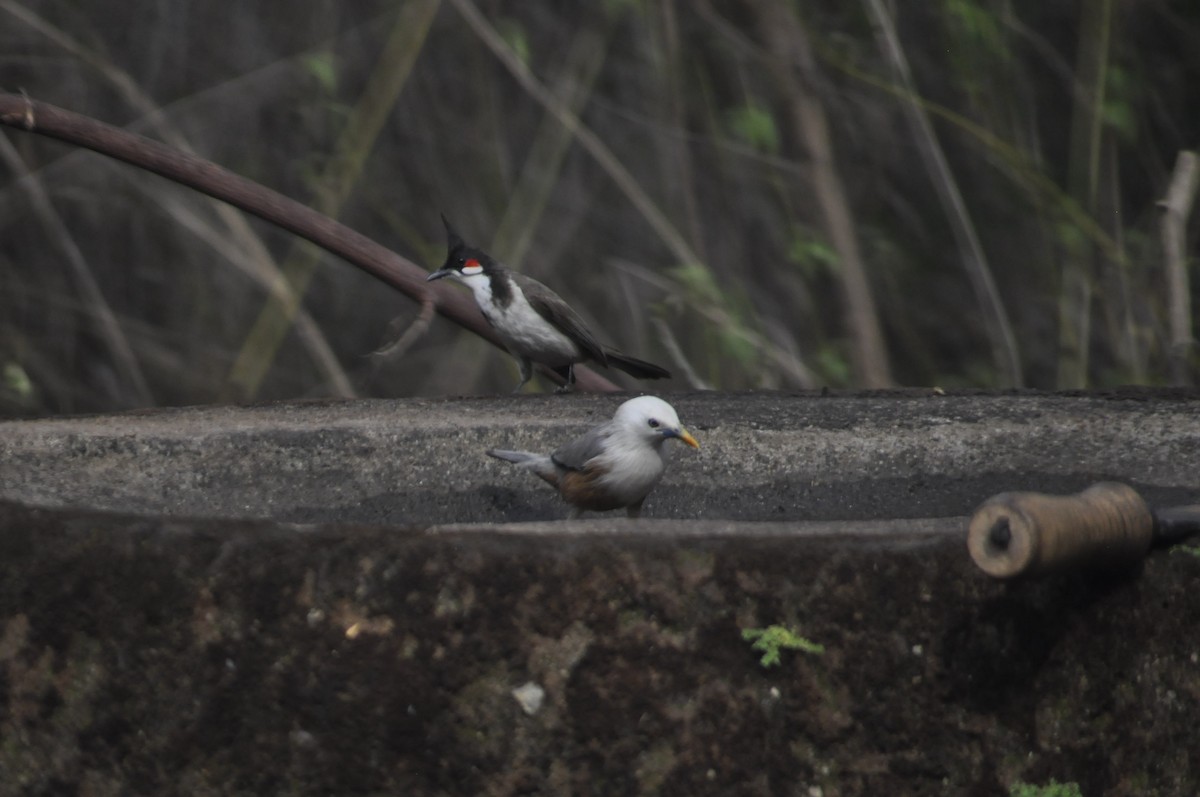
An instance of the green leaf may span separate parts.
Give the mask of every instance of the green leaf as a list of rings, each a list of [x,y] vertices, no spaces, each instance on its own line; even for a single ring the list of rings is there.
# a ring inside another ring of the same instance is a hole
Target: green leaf
[[[27,373],[19,363],[9,362],[4,365],[2,373],[3,383],[5,387],[23,401],[29,399],[33,393],[33,384]]]
[[[327,52],[320,52],[309,55],[304,59],[303,64],[308,71],[317,81],[326,93],[333,94],[337,87],[337,77],[336,64],[332,54]]]
[[[1113,128],[1121,139],[1130,143],[1136,139],[1137,127],[1137,120],[1135,108],[1139,103],[1142,88],[1132,72],[1114,64],[1107,71],[1105,83],[1105,99],[1102,109],[1102,115],[1106,124]]]
[[[814,230],[804,225],[793,225],[787,255],[789,261],[797,265],[805,277],[813,278],[824,272],[836,273],[840,267],[840,261],[836,251]]]
[[[531,54],[531,49],[528,36],[524,28],[516,20],[502,20],[497,26],[498,31],[506,43],[526,66],[530,66]]]
[[[820,371],[826,378],[829,383],[835,385],[849,385],[851,381],[851,368],[849,362],[842,351],[837,346],[825,345],[817,352],[817,363]]]
[[[1121,101],[1109,101],[1104,104],[1102,111],[1104,122],[1114,129],[1120,138],[1128,142],[1133,141],[1136,137],[1136,120],[1134,110],[1128,103]]]
[[[1004,37],[997,19],[988,8],[974,0],[947,0],[945,8],[949,15],[956,20],[963,33],[970,39],[974,39],[977,44],[994,53],[1003,53]]]
[[[727,123],[735,135],[754,149],[771,154],[777,153],[779,148],[779,133],[774,120],[769,111],[757,102],[752,100],[742,107],[730,110],[727,114]]]
[[[1059,244],[1072,256],[1077,256],[1085,250],[1088,243],[1088,236],[1080,227],[1069,221],[1063,221],[1056,224],[1054,228]]]

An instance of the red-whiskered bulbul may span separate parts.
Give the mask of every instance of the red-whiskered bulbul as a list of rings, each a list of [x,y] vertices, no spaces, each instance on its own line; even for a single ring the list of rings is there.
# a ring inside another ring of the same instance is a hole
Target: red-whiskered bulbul
[[[430,281],[450,277],[469,286],[482,313],[520,366],[521,380],[514,392],[518,392],[532,378],[534,362],[545,364],[566,380],[559,392],[569,391],[575,380],[573,367],[575,363],[592,360],[604,366],[612,366],[641,379],[669,378],[670,374],[665,368],[631,357],[598,342],[579,315],[558,295],[539,281],[511,270],[482,250],[470,246],[456,233],[443,215],[448,241],[448,254],[444,265],[426,278]]]
[[[638,517],[645,498],[662,477],[666,466],[663,444],[672,437],[696,449],[699,445],[689,432],[681,426],[675,410],[668,403],[654,396],[643,396],[623,402],[611,420],[594,428],[548,455],[529,452],[492,449],[485,452],[490,456],[520,465],[555,487],[563,499],[572,506],[570,518],[577,518],[584,510],[603,511],[625,508],[629,517]]]

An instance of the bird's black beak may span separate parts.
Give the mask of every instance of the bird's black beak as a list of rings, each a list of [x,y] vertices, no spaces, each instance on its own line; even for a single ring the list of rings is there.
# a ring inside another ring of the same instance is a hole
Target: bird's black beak
[[[427,281],[435,281],[450,276],[454,273],[453,269],[445,268],[441,268],[431,273],[426,277]]]

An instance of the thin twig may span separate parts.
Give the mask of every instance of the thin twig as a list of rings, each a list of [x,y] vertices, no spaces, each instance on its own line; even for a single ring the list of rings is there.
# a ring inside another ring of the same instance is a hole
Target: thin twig
[[[522,262],[532,245],[533,235],[539,224],[572,143],[572,135],[549,110],[545,112],[533,137],[519,175],[505,202],[505,211],[492,237],[492,251],[503,260],[515,264]],[[571,42],[554,88],[554,94],[574,113],[581,111],[591,100],[595,82],[605,62],[612,25],[611,21],[601,34],[584,26]]]
[[[79,290],[96,319],[100,337],[106,342],[117,368],[133,390],[140,406],[154,405],[154,398],[142,370],[112,309],[99,285],[91,268],[67,226],[54,208],[39,179],[28,171],[18,152],[6,136],[0,136],[0,157],[15,175],[23,175],[17,182],[25,190],[35,214],[41,221],[46,231],[48,239],[57,243],[72,271]],[[32,113],[32,103],[26,97],[27,113]]]
[[[801,388],[816,387],[817,381],[811,370],[801,361],[785,352],[761,336],[747,329],[723,309],[706,303],[689,305],[689,309],[699,314],[717,328],[741,338],[772,361]],[[632,262],[621,260],[613,260],[612,265],[659,288],[665,292],[673,294],[679,293],[679,286],[671,280]]]
[[[223,234],[198,213],[192,205],[178,200],[163,192],[155,199],[164,212],[223,257],[230,264],[276,300],[282,303],[296,300],[295,293],[271,257],[264,261],[241,248],[242,241]],[[331,346],[308,310],[301,305],[297,309],[293,322],[298,336],[303,340],[318,370],[325,375],[330,395],[341,398],[354,398],[357,394]],[[145,190],[153,190],[143,181],[133,181]]]
[[[684,353],[670,327],[662,318],[654,317],[652,322],[659,334],[664,347],[674,363],[679,369],[683,377],[691,388],[701,390],[710,390],[714,388],[699,376]]]
[[[1066,190],[1090,218],[1097,219],[1100,181],[1102,177],[1100,164],[1106,127],[1105,96],[1110,66],[1112,30],[1115,20],[1115,3],[1111,0],[1097,0],[1086,5],[1079,18],[1078,45],[1076,49],[1075,82],[1079,90],[1072,107],[1066,163]],[[1062,266],[1059,295],[1059,338],[1057,386],[1061,388],[1081,388],[1087,386],[1092,340],[1093,308],[1097,290],[1095,255],[1090,245],[1070,248]],[[1122,260],[1113,258],[1115,263],[1123,264]]]
[[[1166,269],[1167,297],[1170,334],[1169,356],[1172,379],[1175,384],[1188,385],[1192,383],[1191,356],[1196,341],[1192,333],[1192,313],[1186,251],[1186,227],[1200,183],[1200,159],[1193,151],[1181,151],[1178,155],[1166,196],[1159,204],[1162,209],[1161,231]]]
[[[379,361],[403,355],[414,342],[426,333],[433,319],[436,308],[433,302],[425,301],[421,303],[418,315],[399,336],[373,352],[369,356]]]
[[[929,119],[921,105],[912,100],[918,93],[892,18],[881,0],[864,0],[875,27],[880,48],[887,57],[897,81],[905,91],[901,103],[919,151],[925,163],[952,230],[964,268],[984,313],[985,328],[991,341],[996,365],[1001,369],[1008,387],[1021,387],[1023,380],[1016,338],[984,252],[955,178]]]
[[[513,51],[471,0],[450,0],[470,27],[528,93],[555,116],[576,138],[580,144],[597,162],[645,219],[668,247],[680,264],[693,264],[701,262],[697,254],[620,161],[608,148],[575,114],[535,77],[518,55]]]
[[[826,231],[840,261],[837,273],[846,309],[846,327],[852,342],[852,360],[857,380],[866,387],[879,388],[893,384],[888,354],[870,280],[860,247],[853,213],[841,176],[827,113],[817,86],[820,78],[809,37],[797,19],[794,10],[770,0],[755,3],[757,26],[771,56],[767,64],[785,94],[793,128],[813,166],[811,189],[820,209]]]

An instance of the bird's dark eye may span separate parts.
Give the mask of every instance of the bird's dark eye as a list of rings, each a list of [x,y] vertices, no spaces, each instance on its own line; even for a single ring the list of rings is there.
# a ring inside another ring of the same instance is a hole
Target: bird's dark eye
[[[658,428],[661,424],[655,419],[648,419],[648,425],[652,428]]]

